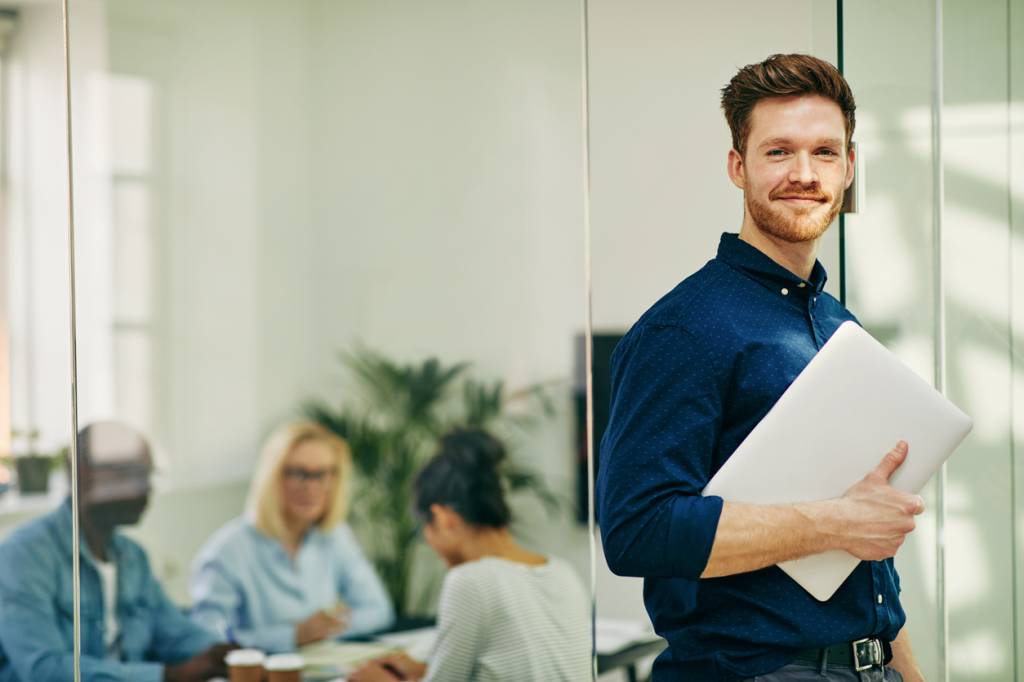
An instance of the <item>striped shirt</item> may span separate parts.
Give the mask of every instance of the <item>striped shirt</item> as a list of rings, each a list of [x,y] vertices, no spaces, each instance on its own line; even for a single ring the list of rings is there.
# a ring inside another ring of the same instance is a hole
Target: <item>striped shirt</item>
[[[552,557],[546,564],[533,566],[494,557],[487,557],[451,568],[445,579],[439,603],[438,634],[425,679],[432,682],[577,682],[590,679],[591,647],[588,597],[578,577],[566,562]]]

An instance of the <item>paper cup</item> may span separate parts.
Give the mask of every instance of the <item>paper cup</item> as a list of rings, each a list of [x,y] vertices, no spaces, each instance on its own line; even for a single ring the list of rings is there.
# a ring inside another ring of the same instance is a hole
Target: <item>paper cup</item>
[[[238,649],[229,652],[225,658],[230,682],[261,682],[264,670],[265,655],[262,651],[254,649]]]
[[[267,682],[301,682],[301,675],[304,665],[304,661],[301,656],[292,654],[279,654],[267,658],[264,663],[264,667],[268,674]]]

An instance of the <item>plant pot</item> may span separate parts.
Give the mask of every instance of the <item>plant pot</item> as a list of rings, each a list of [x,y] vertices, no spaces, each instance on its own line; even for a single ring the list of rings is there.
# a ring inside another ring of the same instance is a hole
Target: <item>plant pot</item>
[[[36,455],[29,455],[16,458],[16,466],[18,477],[18,488],[22,494],[44,493],[48,491],[48,487],[51,467],[51,457]]]

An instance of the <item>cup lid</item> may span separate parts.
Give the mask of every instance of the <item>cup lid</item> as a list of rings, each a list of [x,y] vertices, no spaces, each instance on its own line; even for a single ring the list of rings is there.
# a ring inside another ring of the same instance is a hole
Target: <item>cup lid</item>
[[[263,665],[267,671],[284,671],[301,670],[304,665],[304,660],[301,656],[294,654],[278,654],[267,657]]]
[[[263,651],[256,649],[237,649],[229,652],[225,658],[225,664],[233,666],[244,666],[261,665],[264,661],[266,657]]]

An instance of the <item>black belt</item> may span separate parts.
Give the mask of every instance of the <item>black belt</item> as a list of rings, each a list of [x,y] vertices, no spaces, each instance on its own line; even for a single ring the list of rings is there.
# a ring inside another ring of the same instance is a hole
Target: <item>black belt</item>
[[[804,662],[811,662],[817,665],[842,665],[849,666],[854,670],[859,672],[877,666],[883,666],[892,656],[890,643],[876,638],[865,638],[852,642],[848,642],[834,645],[821,649],[809,649],[799,652],[793,660]]]

